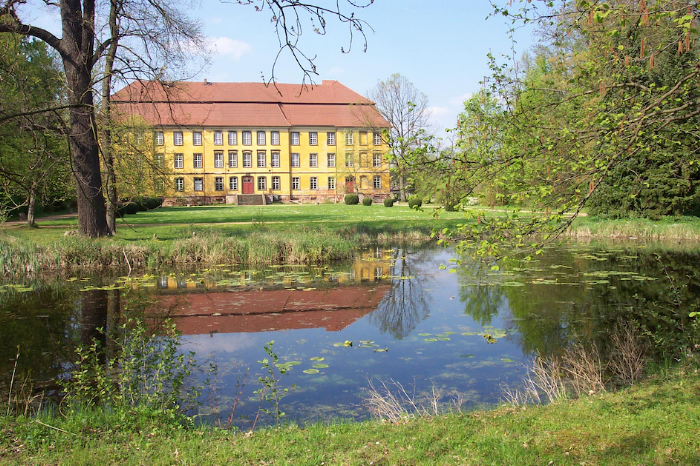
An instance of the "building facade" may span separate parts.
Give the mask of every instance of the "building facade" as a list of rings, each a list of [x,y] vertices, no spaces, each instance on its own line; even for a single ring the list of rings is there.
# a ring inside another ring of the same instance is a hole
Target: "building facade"
[[[152,82],[135,82],[113,95],[115,106],[126,118],[138,118],[153,129],[153,158],[166,174],[168,181],[163,188],[166,204],[203,203],[238,203],[247,195],[262,195],[266,201],[339,202],[348,192],[379,201],[390,196],[390,177],[387,159],[388,147],[381,132],[389,126],[370,101],[336,81],[323,81],[321,85],[310,87],[291,84],[266,85],[255,83],[205,83],[181,82],[166,85]]]

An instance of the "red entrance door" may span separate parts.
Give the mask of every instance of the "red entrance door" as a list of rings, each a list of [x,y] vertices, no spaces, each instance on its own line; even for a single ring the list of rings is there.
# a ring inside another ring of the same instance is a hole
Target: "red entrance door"
[[[253,177],[251,176],[246,176],[242,177],[242,194],[253,194],[254,192],[254,184]]]
[[[346,193],[353,193],[355,192],[354,187],[355,178],[353,176],[349,176],[345,178],[345,189]]]

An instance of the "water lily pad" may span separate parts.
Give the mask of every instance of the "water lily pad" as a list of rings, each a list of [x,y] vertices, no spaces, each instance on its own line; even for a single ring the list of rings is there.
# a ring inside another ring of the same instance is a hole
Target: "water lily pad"
[[[436,338],[425,338],[424,340],[427,342],[436,342],[439,340]]]
[[[429,336],[432,334],[428,333],[418,333],[418,336],[427,337],[425,336]]]
[[[311,357],[310,360],[315,361],[322,361],[326,359],[323,357]]]
[[[471,354],[463,354],[458,357],[465,358],[475,358],[475,355]]]
[[[388,350],[388,348],[377,348],[372,351],[376,352],[387,352]]]
[[[438,340],[441,341],[450,341],[450,338],[448,337],[438,337]]]
[[[453,331],[445,331],[447,332],[442,332],[441,335],[452,335],[456,333]]]
[[[303,373],[310,374],[318,374],[319,372],[319,370],[317,369],[306,369],[308,370],[304,370]]]
[[[508,358],[501,358],[501,361],[505,363],[510,363],[515,362],[512,359]]]
[[[476,332],[464,332],[462,333],[461,334],[461,335],[466,336],[471,336],[479,334]]]
[[[327,368],[330,366],[326,364],[315,364],[311,367],[318,369],[322,369]]]

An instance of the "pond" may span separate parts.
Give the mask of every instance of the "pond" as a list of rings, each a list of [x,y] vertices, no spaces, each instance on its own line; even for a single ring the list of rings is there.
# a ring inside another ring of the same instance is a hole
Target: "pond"
[[[228,419],[235,403],[234,425],[250,425],[260,406],[258,377],[266,375],[259,361],[267,357],[263,346],[274,340],[273,350],[290,370],[279,380],[282,388],[291,388],[280,406],[289,420],[301,423],[338,418],[365,419],[369,413],[363,401],[371,380],[377,388],[384,383],[395,389],[400,386],[420,402],[426,393],[438,393],[439,402],[469,405],[494,403],[501,399],[504,385],[517,386],[526,372],[525,364],[538,354],[555,354],[574,341],[597,341],[604,348],[609,330],[617,321],[635,318],[650,330],[681,334],[688,319],[672,315],[679,301],[696,303],[700,284],[697,252],[657,253],[626,247],[568,245],[548,251],[531,262],[506,262],[499,270],[465,259],[460,267],[449,266],[455,254],[449,249],[372,248],[361,252],[354,262],[321,267],[264,266],[258,269],[239,270],[223,264],[198,269],[132,277],[109,275],[61,276],[48,279],[0,285],[0,389],[6,390],[12,377],[37,389],[55,389],[55,379],[70,371],[76,345],[97,339],[109,346],[104,334],[119,325],[128,310],[141,309],[151,326],[170,317],[182,334],[181,350],[196,352],[198,380],[211,379],[208,390],[200,397],[202,419],[215,423]],[[259,423],[273,422],[269,415]]]

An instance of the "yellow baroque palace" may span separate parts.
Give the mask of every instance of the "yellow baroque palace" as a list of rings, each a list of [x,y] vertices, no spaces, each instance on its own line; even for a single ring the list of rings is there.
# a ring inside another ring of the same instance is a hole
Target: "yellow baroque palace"
[[[381,116],[372,102],[338,82],[325,80],[319,85],[284,84],[189,82],[161,83],[136,81],[112,96],[117,111],[126,116],[139,118],[153,129],[153,158],[161,162],[170,181],[165,189],[166,204],[183,203],[245,203],[252,198],[267,203],[277,200],[307,202],[340,201],[347,192],[379,201],[390,196],[390,177],[387,159],[388,147],[381,132],[390,126]]]

